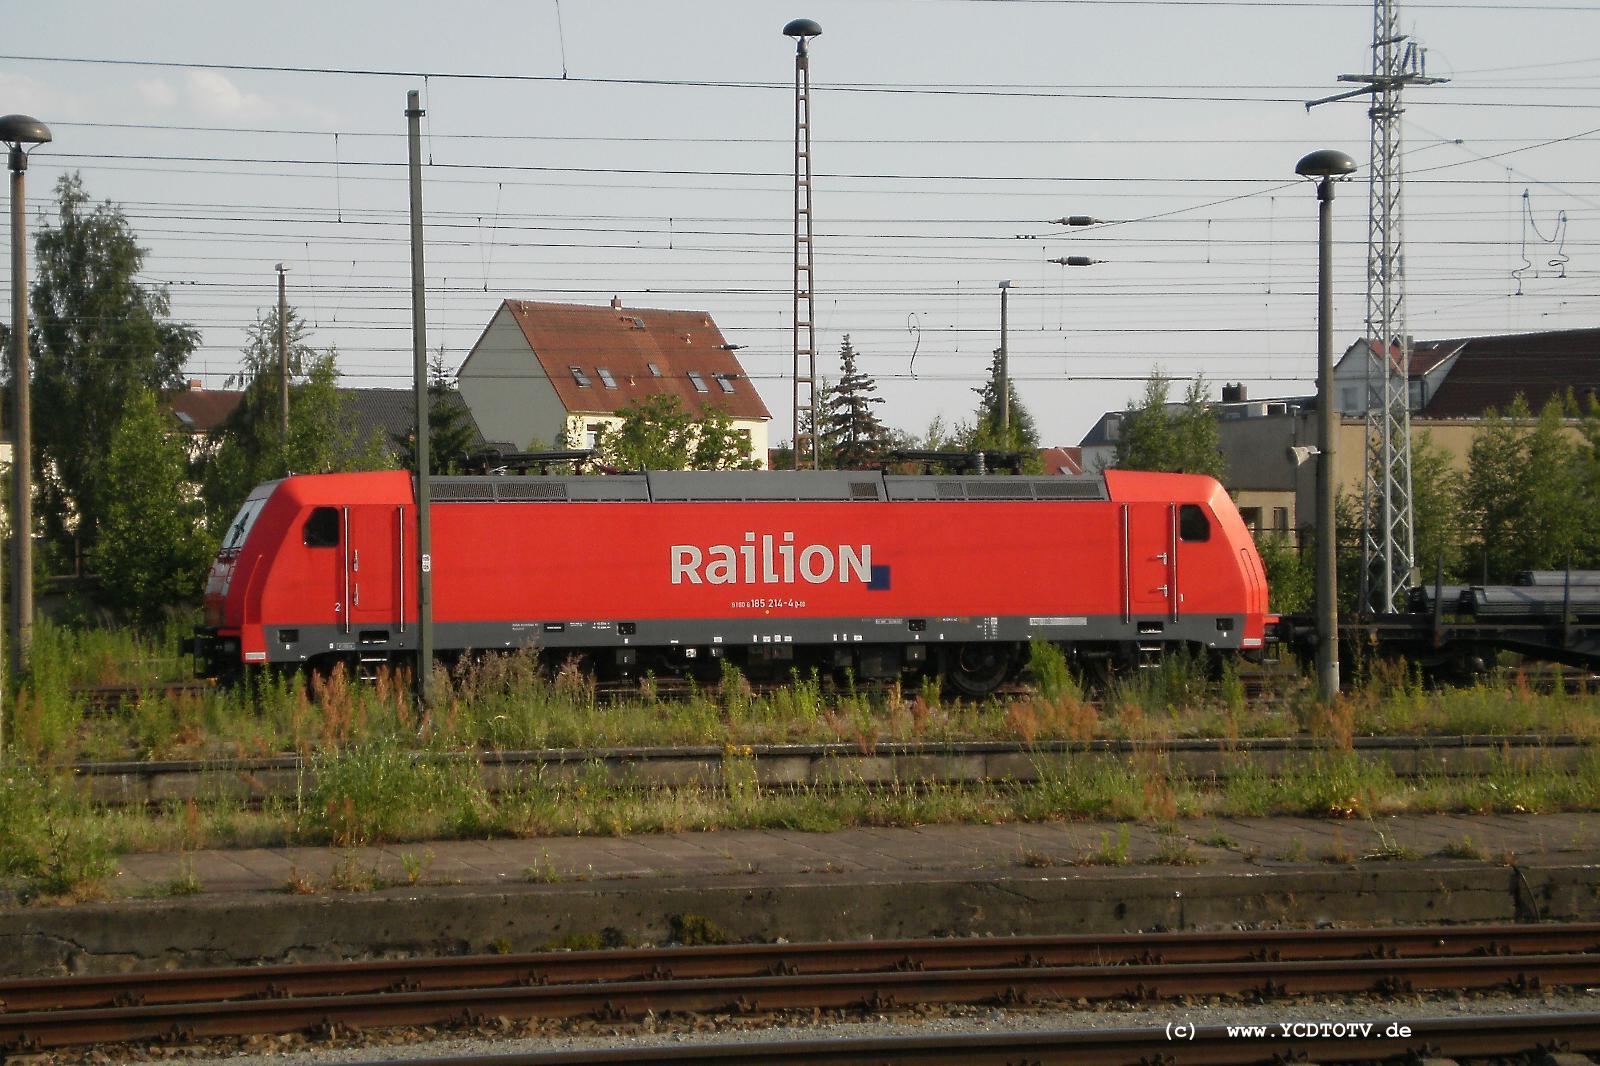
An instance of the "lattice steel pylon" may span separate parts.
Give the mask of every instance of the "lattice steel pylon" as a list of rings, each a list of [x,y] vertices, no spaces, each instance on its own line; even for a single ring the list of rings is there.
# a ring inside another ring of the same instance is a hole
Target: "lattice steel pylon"
[[[794,430],[793,469],[802,468],[802,454],[808,453],[811,469],[819,468],[819,441],[817,429],[816,364],[812,206],[812,175],[810,129],[810,92],[808,39],[821,34],[821,27],[811,19],[796,19],[785,25],[784,34],[796,40],[795,83],[795,160],[792,335],[793,339],[793,408]]]
[[[1361,595],[1362,609],[1375,613],[1392,613],[1400,594],[1410,584],[1416,561],[1412,498],[1409,373],[1411,340],[1406,331],[1405,259],[1403,233],[1402,90],[1405,85],[1433,84],[1446,80],[1425,75],[1425,50],[1399,30],[1399,0],[1374,0],[1372,73],[1340,75],[1339,81],[1364,83],[1361,89],[1314,102],[1322,103],[1363,94],[1372,95],[1365,337],[1367,348]]]

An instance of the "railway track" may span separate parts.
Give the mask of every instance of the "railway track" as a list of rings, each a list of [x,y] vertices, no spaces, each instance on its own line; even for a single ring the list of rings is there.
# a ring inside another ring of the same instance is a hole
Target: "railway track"
[[[96,1044],[400,1026],[472,1025],[499,1018],[594,1019],[611,1022],[674,1013],[750,1014],[794,1009],[883,1010],[926,1004],[1040,1005],[1067,1000],[1150,1002],[1188,996],[1273,997],[1450,989],[1527,989],[1600,984],[1600,924],[1170,934],[771,945],[537,954],[250,968],[0,982],[0,1053]]]
[[[642,747],[483,752],[416,757],[477,761],[486,787],[493,790],[524,774],[553,783],[601,769],[609,782],[647,787],[712,786],[725,782],[728,765],[748,766],[763,786],[913,783],[972,784],[1000,780],[1024,783],[1037,778],[1041,759],[1060,757],[1119,759],[1149,757],[1164,760],[1174,771],[1195,779],[1225,776],[1242,756],[1255,772],[1273,773],[1276,767],[1319,751],[1336,750],[1332,742],[1308,737],[1273,738],[1003,742],[754,745],[733,749],[718,746]],[[70,767],[75,781],[87,798],[106,805],[156,804],[227,797],[251,803],[303,790],[309,766],[296,755],[245,759],[85,762]],[[1356,737],[1351,748],[1402,776],[1480,773],[1508,752],[1526,751],[1544,758],[1580,760],[1591,750],[1591,741],[1576,736],[1531,734],[1506,736]]]

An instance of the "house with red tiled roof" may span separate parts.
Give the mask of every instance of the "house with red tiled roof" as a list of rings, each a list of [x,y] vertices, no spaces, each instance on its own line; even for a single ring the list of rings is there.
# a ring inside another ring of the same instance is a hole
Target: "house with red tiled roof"
[[[199,380],[190,380],[187,389],[166,393],[165,403],[175,418],[181,431],[196,439],[202,439],[215,432],[223,424],[239,405],[243,395],[242,391],[204,388]]]
[[[560,440],[591,445],[602,428],[621,423],[621,410],[658,394],[677,398],[688,413],[699,415],[721,409],[748,438],[750,456],[766,466],[770,413],[710,315],[703,311],[627,308],[614,298],[609,307],[505,299],[457,372],[457,384],[484,437],[524,447],[546,447]]]
[[[1365,415],[1368,401],[1367,373],[1370,361],[1381,345],[1380,341],[1362,338],[1349,346],[1334,366],[1334,394],[1336,409],[1341,415]],[[1409,406],[1415,412],[1437,388],[1453,367],[1461,342],[1420,342],[1412,345],[1408,381]],[[1388,355],[1390,365],[1398,370],[1400,358],[1399,344],[1390,343]]]
[[[1040,449],[1040,457],[1046,474],[1068,476],[1083,474],[1082,448],[1077,446],[1059,446]]]
[[[1409,405],[1415,417],[1432,420],[1479,419],[1491,408],[1504,414],[1518,394],[1526,398],[1530,410],[1537,413],[1552,396],[1562,396],[1570,389],[1581,402],[1588,395],[1600,395],[1600,329],[1581,329],[1414,342],[1408,376]],[[1380,342],[1364,339],[1351,345],[1334,369],[1337,409],[1344,414],[1364,414],[1366,407],[1366,376],[1369,355]],[[1398,346],[1391,346],[1391,363],[1398,360]]]

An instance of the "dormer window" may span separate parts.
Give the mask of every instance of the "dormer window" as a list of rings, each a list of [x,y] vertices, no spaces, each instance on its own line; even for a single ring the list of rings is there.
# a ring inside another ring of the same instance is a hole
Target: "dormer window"
[[[648,369],[651,375],[658,378],[662,376],[662,372],[658,365],[652,362],[647,364]]]
[[[732,375],[724,373],[714,374],[714,378],[724,394],[733,394],[735,390],[732,381]]]
[[[591,387],[592,383],[590,379],[584,371],[579,366],[570,366],[569,369],[575,381],[579,387],[587,388]]]
[[[616,380],[607,367],[598,367],[597,371],[600,378],[605,387],[609,389],[614,389],[618,387]]]
[[[698,372],[690,371],[686,374],[697,392],[704,394],[709,392],[709,388],[703,377]]]

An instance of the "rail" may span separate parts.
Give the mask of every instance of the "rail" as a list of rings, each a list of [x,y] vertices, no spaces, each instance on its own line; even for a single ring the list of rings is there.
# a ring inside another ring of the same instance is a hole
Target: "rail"
[[[1029,1005],[1077,999],[1145,1002],[1198,995],[1269,997],[1313,994],[1410,992],[1431,989],[1526,989],[1595,984],[1600,978],[1600,925],[1500,926],[1249,932],[735,946],[329,964],[0,982],[0,1052],[27,1052],[97,1043],[237,1036],[350,1027],[470,1024],[493,1018],[640,1018],[648,1012],[751,1013],[786,1009],[881,1010],[923,1004]]]

